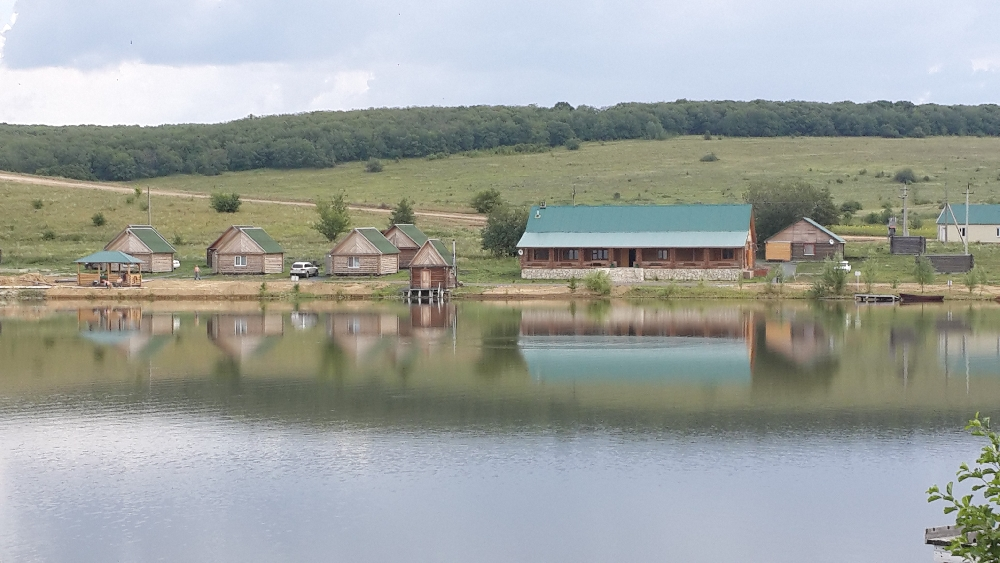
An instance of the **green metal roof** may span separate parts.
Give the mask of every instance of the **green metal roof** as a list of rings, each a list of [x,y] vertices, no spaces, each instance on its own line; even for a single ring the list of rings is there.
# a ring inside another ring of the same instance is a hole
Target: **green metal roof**
[[[846,243],[846,241],[831,231],[810,218],[806,217],[802,219],[815,227],[819,229],[831,238],[840,243]]]
[[[536,206],[531,208],[525,234],[518,243],[518,247],[620,247],[643,248],[666,247],[742,247],[747,241],[751,226],[752,206],[747,204],[644,206],[555,206],[543,208]]]
[[[970,204],[968,211],[968,223],[971,225],[1000,225],[1000,204]],[[955,205],[951,204],[952,211],[954,212],[954,217],[960,226],[965,224],[966,208],[964,204]],[[953,224],[953,220],[946,207],[942,209],[937,220],[937,224]]]
[[[382,254],[397,254],[400,252],[378,229],[371,227],[365,228],[357,228],[356,230],[377,248]]]
[[[443,242],[438,239],[429,239],[431,244],[435,249],[450,266],[454,266],[453,259],[454,258],[451,252]]]
[[[414,241],[418,246],[423,244],[429,239],[422,231],[412,224],[395,224],[394,226],[398,227],[401,231]]]
[[[76,263],[86,263],[103,264],[107,263],[124,264],[142,264],[141,260],[123,252],[119,251],[109,251],[103,250],[73,261]]]
[[[154,253],[176,253],[175,248],[171,245],[151,226],[129,226],[127,230],[134,234],[141,241]]]
[[[245,233],[267,253],[283,253],[283,250],[281,246],[261,228],[257,227],[239,227]]]

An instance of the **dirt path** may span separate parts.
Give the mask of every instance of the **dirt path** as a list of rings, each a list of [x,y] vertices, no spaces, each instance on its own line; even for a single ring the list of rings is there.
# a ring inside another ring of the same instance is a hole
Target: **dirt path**
[[[123,185],[20,174],[0,171],[0,181],[8,181],[17,183],[55,187],[98,190],[122,193],[133,193],[134,189]],[[479,227],[485,225],[486,219],[480,215],[468,213],[424,211],[414,211],[417,216],[445,219],[453,223]],[[315,207],[313,202],[240,197],[243,202],[292,206],[301,207]],[[205,193],[158,189],[155,193],[159,196],[204,199],[209,199],[210,195]],[[392,210],[369,206],[350,205],[349,209],[356,211],[364,211],[382,214],[390,214]]]

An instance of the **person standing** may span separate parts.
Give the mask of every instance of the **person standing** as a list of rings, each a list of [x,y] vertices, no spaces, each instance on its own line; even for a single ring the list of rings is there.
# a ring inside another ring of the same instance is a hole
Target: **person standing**
[[[194,279],[196,280],[200,280],[200,269],[198,265],[194,265]]]

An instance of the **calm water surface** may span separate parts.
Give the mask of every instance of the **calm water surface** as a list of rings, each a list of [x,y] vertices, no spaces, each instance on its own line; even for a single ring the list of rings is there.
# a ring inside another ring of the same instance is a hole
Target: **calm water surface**
[[[15,561],[256,561],[575,562],[583,561],[918,562],[932,558],[922,541],[923,528],[948,522],[922,491],[952,478],[959,462],[974,459],[979,445],[960,430],[967,417],[1000,405],[1000,306],[877,307],[696,303],[645,305],[581,302],[410,307],[391,305],[200,305],[0,307],[0,562]]]

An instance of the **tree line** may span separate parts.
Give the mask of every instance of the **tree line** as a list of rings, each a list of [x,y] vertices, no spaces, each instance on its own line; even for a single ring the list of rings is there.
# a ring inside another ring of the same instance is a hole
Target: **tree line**
[[[560,102],[551,108],[532,106],[423,107],[310,113],[261,117],[253,116],[226,123],[205,125],[121,126],[47,126],[0,124],[0,170],[92,180],[132,180],[180,173],[213,175],[228,171],[332,167],[339,163],[384,158],[438,157],[474,151],[537,152],[556,146],[579,146],[580,141],[607,141],[629,139],[660,139],[683,134],[753,137],[792,136],[851,136],[922,137],[932,135],[1000,136],[1000,105],[963,106],[917,105],[909,102],[835,103],[751,101],[679,101],[660,103],[624,103],[602,109]]]

